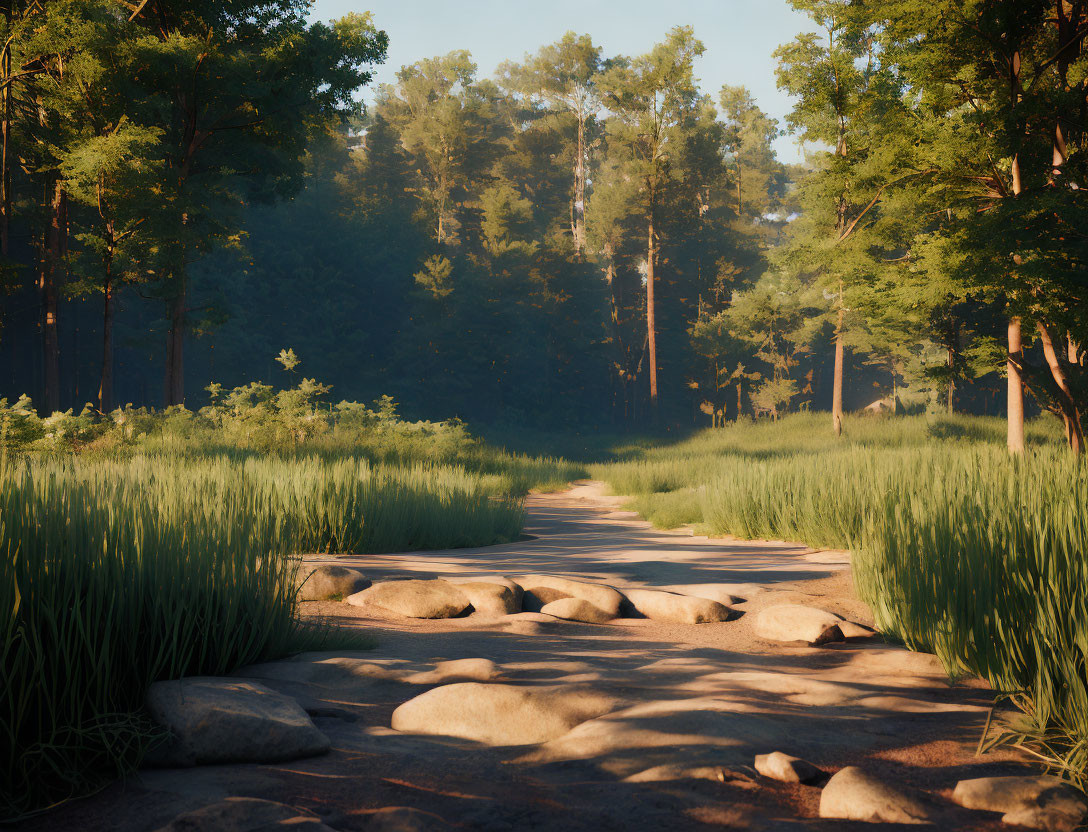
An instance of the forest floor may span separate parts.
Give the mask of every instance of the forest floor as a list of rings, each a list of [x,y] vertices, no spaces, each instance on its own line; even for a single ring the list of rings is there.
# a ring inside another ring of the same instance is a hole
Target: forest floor
[[[580,483],[568,491],[529,496],[526,540],[482,549],[311,558],[357,568],[372,579],[554,574],[626,588],[730,583],[743,615],[734,621],[694,625],[625,618],[603,625],[573,623],[534,613],[429,620],[367,617],[365,609],[338,602],[306,602],[303,613],[367,631],[379,642],[373,651],[346,655],[310,654],[236,673],[298,698],[333,745],[324,756],[278,765],[236,765],[148,771],[31,822],[29,828],[48,830],[157,830],[179,815],[230,796],[265,798],[309,811],[334,830],[550,830],[554,832],[715,829],[871,829],[871,824],[819,819],[820,787],[767,780],[753,769],[753,756],[778,750],[805,759],[829,773],[853,764],[899,787],[923,791],[934,801],[938,829],[1003,829],[999,815],[960,809],[948,800],[959,779],[1035,772],[1011,751],[974,755],[993,697],[978,680],[950,681],[934,658],[874,639],[812,647],[765,641],[752,632],[750,614],[773,603],[814,605],[867,625],[872,617],[853,592],[847,552],[818,551],[785,542],[714,539],[651,528],[595,483]],[[390,729],[395,708],[436,685],[467,680],[590,691],[619,702],[615,709],[543,744],[498,746]]]

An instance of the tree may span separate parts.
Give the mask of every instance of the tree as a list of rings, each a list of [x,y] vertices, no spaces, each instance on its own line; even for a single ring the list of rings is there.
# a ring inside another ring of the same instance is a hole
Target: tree
[[[833,151],[822,153],[821,182],[812,184],[809,192],[824,191],[828,206],[807,203],[806,210],[813,214],[820,212],[824,235],[836,244],[848,233],[851,155],[858,152],[853,143],[870,102],[870,92],[879,72],[872,50],[872,37],[858,6],[848,0],[790,0],[794,8],[807,13],[822,30],[820,35],[805,33],[775,52],[779,62],[777,73],[779,87],[799,99],[787,119],[789,126],[802,140],[832,147]],[[840,263],[840,252],[825,247],[816,265],[834,293],[837,311],[832,413],[833,430],[837,436],[842,433],[844,356],[847,318],[846,288],[852,276]]]
[[[169,229],[159,240],[158,252],[169,321],[164,398],[167,406],[184,402],[183,347],[187,324],[188,267],[194,256],[229,241],[238,224],[237,208],[242,199],[268,200],[297,191],[303,170],[302,159],[308,141],[327,126],[358,112],[361,105],[351,96],[372,77],[366,67],[383,59],[388,37],[374,28],[369,14],[350,14],[332,24],[308,23],[309,5],[301,0],[223,4],[196,0],[179,5],[162,0],[150,0],[134,8],[132,18],[144,32],[128,55],[141,88],[142,123],[162,125],[163,132],[159,185],[163,194],[160,221]]]
[[[638,200],[645,223],[646,252],[645,265],[647,349],[651,419],[655,424],[659,421],[657,340],[655,290],[658,246],[658,219],[670,180],[676,172],[673,163],[682,151],[685,130],[691,127],[699,105],[692,61],[705,51],[690,27],[677,27],[649,53],[634,59],[617,59],[614,66],[603,75],[599,83],[607,107],[617,115],[609,124],[610,144],[622,149],[626,157],[627,176],[639,182]]]
[[[594,46],[590,36],[567,32],[560,41],[541,48],[535,56],[526,56],[524,64],[505,63],[498,69],[505,87],[529,97],[531,101],[538,102],[553,113],[565,113],[573,116],[576,127],[570,226],[576,256],[581,258],[585,244],[585,208],[587,195],[588,161],[587,127],[590,121],[596,116],[601,104],[596,82],[602,69],[601,48]]]

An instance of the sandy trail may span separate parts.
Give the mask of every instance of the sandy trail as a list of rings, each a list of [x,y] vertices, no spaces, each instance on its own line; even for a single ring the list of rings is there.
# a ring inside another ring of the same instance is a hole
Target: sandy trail
[[[981,683],[951,684],[933,657],[908,652],[878,639],[819,648],[773,644],[753,635],[746,614],[782,601],[812,604],[868,624],[868,612],[853,594],[847,555],[787,543],[720,540],[652,529],[603,493],[599,483],[583,483],[566,492],[529,497],[528,541],[480,549],[311,559],[359,567],[371,578],[516,575],[545,572],[600,581],[618,587],[713,583],[747,584],[738,621],[688,626],[625,618],[604,626],[568,623],[531,613],[497,618],[376,620],[345,603],[306,603],[306,613],[374,633],[377,649],[348,656],[312,654],[239,672],[299,699],[334,744],[329,755],[284,765],[238,765],[146,772],[93,798],[70,805],[27,828],[69,830],[155,830],[179,814],[229,795],[263,797],[311,810],[337,830],[542,830],[867,829],[870,825],[817,819],[819,787],[780,784],[761,777],[752,769],[753,755],[778,750],[806,758],[829,773],[844,765],[859,765],[896,783],[927,791],[941,811],[938,829],[1004,829],[997,815],[960,810],[946,801],[958,778],[1026,771],[1012,754],[973,756],[991,699]],[[617,699],[617,709],[542,745],[497,747],[390,730],[390,715],[398,705],[437,685],[467,679],[528,685],[580,685]],[[443,668],[441,662],[482,659],[467,673]],[[373,811],[392,806],[412,809],[397,816]]]

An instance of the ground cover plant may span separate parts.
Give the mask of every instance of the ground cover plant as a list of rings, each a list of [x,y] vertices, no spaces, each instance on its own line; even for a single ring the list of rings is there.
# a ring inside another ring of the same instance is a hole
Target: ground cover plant
[[[843,439],[835,439],[820,416],[800,414],[777,422],[743,423],[698,434],[676,443],[618,448],[623,460],[591,466],[594,475],[607,481],[614,492],[635,495],[633,506],[661,527],[693,522],[712,534],[802,541],[815,546],[851,548],[858,594],[872,607],[881,630],[913,647],[937,653],[951,674],[976,673],[1019,706],[1023,717],[993,737],[1023,746],[1083,786],[1088,763],[1088,466],[1061,448],[1063,437],[1053,420],[1032,422],[1028,430],[1029,453],[1013,458],[1006,451],[1003,420],[966,417],[855,418],[847,420]]]

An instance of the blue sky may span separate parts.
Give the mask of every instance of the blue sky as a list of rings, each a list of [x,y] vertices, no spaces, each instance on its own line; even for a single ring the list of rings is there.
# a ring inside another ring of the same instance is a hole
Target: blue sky
[[[715,96],[723,83],[747,85],[764,111],[781,120],[790,109],[790,99],[775,88],[773,51],[811,25],[806,17],[793,11],[784,0],[509,0],[315,0],[314,16],[328,20],[352,11],[373,11],[376,25],[390,35],[388,62],[377,70],[377,82],[391,82],[400,66],[457,49],[469,49],[479,68],[478,77],[489,77],[503,60],[520,60],[525,54],[560,38],[567,30],[590,34],[607,55],[644,53],[673,26],[692,25],[707,49],[695,68],[703,89]],[[777,141],[778,156],[787,163],[801,160],[795,139],[787,136]]]

